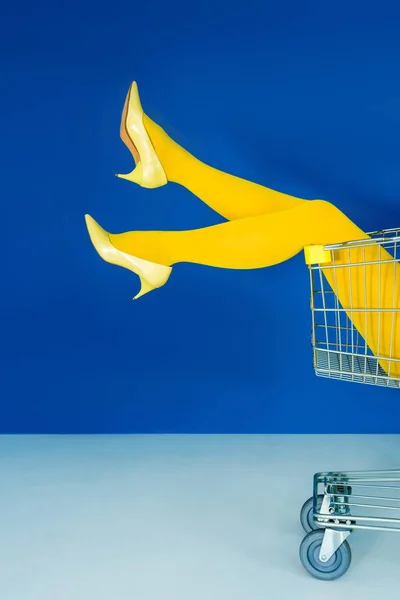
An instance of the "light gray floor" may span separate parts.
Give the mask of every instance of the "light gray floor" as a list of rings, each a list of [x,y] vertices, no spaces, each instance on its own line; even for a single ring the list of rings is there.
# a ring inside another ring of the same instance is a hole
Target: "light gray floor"
[[[301,505],[311,494],[313,473],[322,470],[346,470],[400,468],[400,436],[76,436],[52,437],[7,436],[0,439],[0,600],[181,600],[279,600],[347,597],[353,600],[373,598],[391,592],[397,596],[400,585],[399,553],[400,537],[396,533],[358,532],[349,537],[353,553],[353,564],[345,577],[332,583],[313,580],[299,563],[298,548],[303,536],[298,517]]]

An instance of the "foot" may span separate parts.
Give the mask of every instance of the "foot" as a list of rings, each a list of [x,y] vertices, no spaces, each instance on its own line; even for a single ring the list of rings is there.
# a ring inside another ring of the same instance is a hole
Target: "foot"
[[[141,290],[134,298],[135,300],[156,288],[162,287],[168,280],[172,270],[172,267],[161,265],[135,257],[135,256],[122,252],[113,246],[110,240],[109,235],[90,215],[85,215],[85,219],[90,238],[98,254],[107,262],[127,269],[139,276],[141,283]]]
[[[133,81],[126,97],[122,114],[120,129],[120,137],[130,151],[135,163],[135,168],[131,173],[123,175],[117,173],[117,177],[136,183],[145,188],[155,188],[167,184],[167,178],[162,166],[143,123],[143,112],[136,82]]]

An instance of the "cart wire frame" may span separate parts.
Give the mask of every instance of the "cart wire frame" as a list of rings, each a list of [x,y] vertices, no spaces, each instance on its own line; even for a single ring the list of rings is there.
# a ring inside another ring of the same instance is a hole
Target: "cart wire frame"
[[[351,267],[364,267],[364,297],[366,299],[367,265],[375,264],[378,269],[378,305],[380,301],[380,265],[389,262],[399,262],[400,228],[382,230],[369,233],[369,239],[324,246],[319,245],[309,246],[304,249],[305,261],[309,268],[311,296],[313,364],[316,376],[365,384],[395,388],[400,388],[400,378],[390,377],[390,366],[399,360],[392,356],[393,331],[391,336],[389,357],[374,355],[348,316],[355,312],[375,311],[378,315],[378,349],[380,338],[381,316],[382,312],[391,312],[393,325],[395,315],[400,309],[396,308],[394,290],[391,308],[362,308],[353,305]],[[312,504],[310,512],[311,521],[302,519],[302,523],[307,533],[300,547],[300,559],[307,571],[316,578],[330,580],[340,577],[347,571],[351,561],[351,552],[346,539],[355,530],[375,530],[400,532],[400,470],[323,472],[314,474]],[[350,306],[345,311],[324,275],[323,270],[333,268],[333,282],[336,283],[337,269],[348,269]],[[378,260],[374,262],[365,261],[365,248],[375,244],[378,249]],[[354,247],[363,249],[364,261],[351,262],[351,251]],[[309,500],[303,506],[301,517],[308,517]],[[381,259],[381,248],[386,250],[390,258]],[[379,363],[383,361],[389,366],[386,373]],[[335,260],[337,251],[341,252],[341,260]],[[347,260],[343,261],[343,253],[348,250]],[[392,283],[395,291],[396,280]]]
[[[338,244],[322,246],[316,245],[304,248],[305,261],[309,268],[311,293],[310,304],[312,319],[312,333],[313,363],[315,374],[320,377],[391,388],[400,388],[400,378],[390,377],[390,367],[387,374],[379,363],[385,361],[390,364],[400,361],[392,356],[392,351],[388,357],[373,355],[366,342],[354,326],[347,313],[372,311],[378,313],[378,323],[383,312],[391,312],[393,321],[396,313],[400,311],[395,305],[395,296],[393,291],[393,302],[391,308],[361,308],[353,305],[353,296],[351,286],[351,267],[364,267],[364,295],[366,290],[367,274],[367,265],[375,264],[378,268],[378,286],[380,285],[379,276],[380,265],[389,262],[400,262],[400,228],[375,231],[368,234],[370,239],[358,240]],[[347,269],[349,273],[349,284],[350,306],[345,311],[323,274],[323,270],[332,269],[335,282],[338,269]],[[380,256],[380,248],[384,248],[393,258],[374,262],[361,261],[351,262],[351,248],[361,248],[365,257],[365,248],[372,245],[378,246],[378,256]],[[338,251],[343,255],[344,250],[348,250],[348,260],[337,265],[335,258]],[[378,348],[380,333],[378,324]]]
[[[400,470],[329,472],[314,474],[313,515],[316,524],[321,527],[339,530],[347,530],[351,531],[356,529],[377,530],[396,532],[400,532]],[[317,508],[317,498],[322,493],[324,497],[320,509]]]

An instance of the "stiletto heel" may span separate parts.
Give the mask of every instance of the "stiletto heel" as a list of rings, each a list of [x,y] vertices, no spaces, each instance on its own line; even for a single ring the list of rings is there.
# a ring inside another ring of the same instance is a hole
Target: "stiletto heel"
[[[141,259],[125,253],[114,247],[109,239],[109,235],[90,215],[86,214],[85,219],[88,231],[93,245],[100,256],[107,262],[127,269],[139,276],[141,283],[141,287],[140,291],[133,299],[135,300],[153,290],[162,287],[168,280],[172,270],[172,267],[162,265]]]
[[[140,100],[137,84],[134,81],[131,85],[125,101],[121,120],[120,133],[121,138],[130,151],[135,161],[136,167],[130,174],[116,174],[117,177],[136,183],[145,188],[154,188],[162,186],[167,183],[167,177],[146,130],[143,123],[143,111]]]

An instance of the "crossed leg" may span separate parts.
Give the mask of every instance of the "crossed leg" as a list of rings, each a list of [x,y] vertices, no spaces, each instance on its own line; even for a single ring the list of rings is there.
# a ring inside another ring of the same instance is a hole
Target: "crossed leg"
[[[166,132],[144,114],[143,121],[152,143],[169,181],[182,185],[193,193],[214,210],[226,218],[228,222],[213,226],[189,231],[131,231],[120,234],[110,234],[111,243],[121,251],[160,264],[170,266],[180,262],[191,262],[216,267],[236,269],[250,269],[261,268],[283,262],[301,251],[305,245],[335,243],[366,235],[332,204],[319,200],[305,200],[272,190],[263,186],[220,171],[200,161],[168,136]]]

